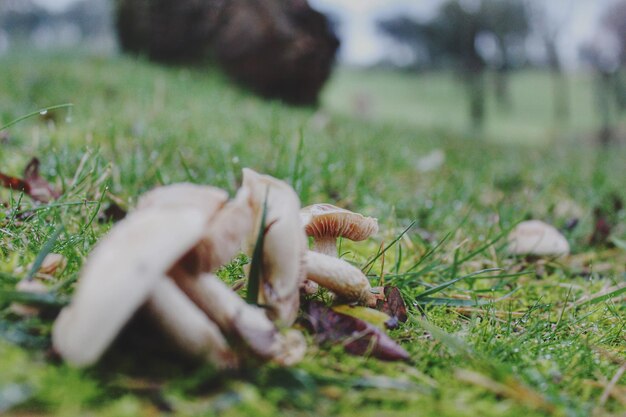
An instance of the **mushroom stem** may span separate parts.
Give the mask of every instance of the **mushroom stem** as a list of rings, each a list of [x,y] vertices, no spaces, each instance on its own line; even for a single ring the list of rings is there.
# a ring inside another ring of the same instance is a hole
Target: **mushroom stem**
[[[316,252],[324,254],[332,257],[337,258],[337,249],[336,242],[337,238],[333,236],[324,236],[320,237],[314,237],[313,247],[312,250]]]
[[[376,300],[372,293],[370,284],[366,277],[360,270],[341,259],[312,251],[308,251],[306,256],[307,278],[336,293],[337,295],[350,301],[357,301],[368,306],[375,306]]]
[[[299,361],[303,355],[292,353],[298,350],[294,345],[294,336],[286,337],[281,334],[262,309],[248,304],[213,274],[204,274],[196,278],[178,271],[174,277],[179,286],[196,305],[212,320],[216,323],[225,334],[234,336],[240,339],[258,356],[265,359],[271,359],[279,363],[290,364]]]
[[[236,368],[238,364],[236,354],[232,351],[217,325],[211,321],[207,317],[176,285],[172,280],[164,277],[154,289],[145,306],[150,316],[173,340],[180,349],[192,356],[206,358],[209,362],[222,369],[229,368]]]

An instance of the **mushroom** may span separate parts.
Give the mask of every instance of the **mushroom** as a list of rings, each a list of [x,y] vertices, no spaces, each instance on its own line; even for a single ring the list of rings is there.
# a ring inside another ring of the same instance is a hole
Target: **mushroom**
[[[193,207],[202,210],[207,217],[207,219],[214,215],[228,200],[228,193],[221,189],[215,187],[188,183],[179,183],[155,188],[143,194],[139,199],[135,211],[149,208],[174,209]]]
[[[146,310],[163,331],[168,334],[179,349],[192,357],[204,358],[219,368],[236,368],[238,364],[238,359],[235,353],[230,347],[217,325],[211,321],[199,307],[195,305],[175,283],[166,277],[162,277],[151,293],[145,306]]]
[[[69,362],[79,366],[90,365],[98,359],[138,308],[146,302],[159,282],[163,280],[166,272],[201,239],[207,220],[207,213],[195,207],[181,208],[145,207],[137,210],[118,223],[99,243],[93,251],[81,273],[77,288],[71,304],[62,311],[55,323],[53,331],[53,346]]]
[[[307,243],[305,234],[302,228],[299,214],[300,202],[294,190],[286,183],[266,175],[261,175],[250,169],[243,168],[243,188],[248,189],[254,214],[254,227],[248,237],[248,253],[253,252],[265,207],[266,211],[262,264],[261,283],[258,303],[269,308],[268,315],[284,325],[291,325],[295,320],[299,304],[299,288],[305,277],[305,257]]]
[[[242,237],[251,233],[253,214],[249,188],[243,187],[232,201],[228,202],[226,193],[219,189],[188,184],[178,184],[153,190],[141,197],[136,210],[115,226],[94,250],[83,270],[72,304],[62,311],[53,328],[53,343],[56,350],[69,362],[78,366],[90,365],[98,359],[135,312],[143,305],[164,331],[188,354],[204,357],[219,367],[233,367],[238,365],[237,357],[228,344],[224,335],[237,337],[249,345],[256,356],[288,365],[302,359],[305,343],[300,333],[295,330],[282,335],[260,308],[248,305],[213,275],[201,275],[202,271],[212,271],[232,258],[241,245]]]
[[[371,286],[367,278],[362,271],[343,260],[320,253],[312,251],[308,251],[306,256],[307,274],[307,278],[332,291],[340,297],[350,301],[356,301],[362,304],[372,307],[376,305],[376,297],[371,291]]]
[[[224,334],[241,340],[258,357],[271,360],[284,365],[289,365],[301,360],[306,349],[304,339],[300,336],[301,343],[297,344],[298,336],[292,333],[300,333],[295,330],[289,332],[285,335],[281,334],[276,327],[267,317],[261,308],[248,304],[213,274],[203,274],[199,277],[194,277],[180,270],[173,273],[177,283],[187,295],[211,320],[217,324]]]
[[[303,208],[300,213],[306,234],[314,238],[313,251],[307,254],[307,281],[304,286],[305,293],[311,293],[317,290],[315,283],[319,284],[331,290],[341,297],[370,305],[375,305],[369,282],[363,273],[356,268],[344,261],[337,259],[336,239],[341,236],[354,241],[362,241],[378,230],[377,219],[369,217],[340,208],[330,204],[315,204]],[[316,253],[324,255],[319,257]]]
[[[569,244],[563,235],[554,227],[544,222],[537,220],[530,220],[519,223],[508,235],[508,252],[514,255],[558,256],[568,254],[570,250]]]
[[[362,241],[378,231],[377,219],[369,217],[340,208],[330,204],[315,204],[301,209],[301,218],[307,235],[313,237],[314,241],[313,246],[313,250],[330,256],[337,257],[336,241],[338,237],[343,237],[355,241]]]

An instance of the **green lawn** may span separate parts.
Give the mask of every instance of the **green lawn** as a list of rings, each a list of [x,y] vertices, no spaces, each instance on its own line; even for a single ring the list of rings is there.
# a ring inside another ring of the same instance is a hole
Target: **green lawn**
[[[340,70],[327,90],[326,99],[329,108],[335,112],[420,128],[427,127],[443,129],[462,135],[469,125],[466,92],[465,87],[454,74],[436,74],[430,73],[416,74],[408,72],[396,73],[378,70],[366,71]],[[548,71],[530,71],[516,72],[510,78],[510,111],[502,110],[495,98],[494,76],[490,74],[485,75],[486,99],[486,120],[483,138],[498,143],[543,144],[563,130],[576,137],[595,134],[600,120],[596,105],[596,94],[592,75],[586,73],[565,75],[571,100],[569,123],[555,122],[554,109],[553,83]],[[621,122],[626,124],[626,117],[622,113]]]
[[[626,218],[625,209],[615,210],[615,200],[626,201],[626,150],[623,143],[608,149],[598,148],[590,136],[596,128],[588,77],[572,82],[573,110],[571,125],[555,129],[551,122],[548,78],[538,73],[522,73],[513,80],[514,114],[500,115],[490,106],[490,118],[484,138],[464,134],[465,106],[459,87],[446,76],[410,77],[406,74],[338,72],[326,89],[321,110],[296,109],[258,99],[229,84],[223,76],[209,71],[161,67],[126,58],[83,57],[69,54],[0,57],[0,125],[45,106],[70,102],[73,108],[54,111],[51,118],[31,117],[10,128],[0,147],[0,172],[18,175],[33,155],[41,159],[43,176],[63,189],[63,195],[50,205],[37,206],[28,197],[2,190],[0,197],[5,206],[0,233],[0,412],[12,405],[9,415],[110,416],[155,416],[170,410],[181,416],[312,415],[355,416],[544,416],[623,415],[626,405],[626,300],[623,293],[584,302],[584,297],[626,282]],[[376,262],[370,272],[373,284],[381,279],[400,288],[410,308],[410,321],[390,333],[411,355],[411,363],[392,363],[346,355],[340,347],[316,346],[308,335],[309,351],[304,362],[289,370],[270,365],[231,375],[137,351],[136,345],[122,343],[102,364],[87,370],[76,370],[58,362],[50,352],[49,333],[55,311],[25,320],[9,309],[13,288],[59,225],[65,227],[53,249],[68,258],[67,267],[48,284],[59,297],[71,294],[73,282],[90,249],[111,226],[97,221],[97,215],[112,199],[132,208],[139,194],[154,186],[182,181],[216,185],[235,192],[244,166],[290,181],[305,204],[328,201],[379,218],[380,232],[366,243],[343,243],[344,258],[363,267],[382,245],[389,245],[415,220],[413,227]],[[508,257],[503,236],[518,220],[540,218],[562,229],[576,217],[578,225],[565,232],[574,254],[558,260],[530,260]],[[465,279],[435,295],[470,300],[504,298],[478,307],[416,306],[416,296],[432,286],[487,268],[501,268],[496,279]],[[589,245],[595,207],[606,211],[617,247]],[[420,159],[436,150],[446,156],[442,165],[429,171],[418,169]],[[364,94],[367,110],[354,116],[354,94]],[[34,213],[24,221],[23,212]]]

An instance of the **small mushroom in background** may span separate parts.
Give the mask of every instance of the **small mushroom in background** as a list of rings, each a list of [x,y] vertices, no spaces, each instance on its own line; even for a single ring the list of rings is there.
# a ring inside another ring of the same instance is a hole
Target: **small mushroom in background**
[[[307,243],[300,219],[300,201],[295,191],[286,183],[267,175],[261,175],[250,169],[243,168],[243,188],[249,189],[254,215],[254,224],[253,231],[248,237],[248,253],[252,254],[262,220],[265,204],[267,204],[265,221],[266,227],[264,239],[261,281],[258,303],[270,308],[269,315],[284,325],[291,325],[295,320],[299,306],[299,289],[305,277],[305,255],[307,251]]]
[[[63,255],[56,253],[48,253],[44,258],[40,266],[35,275],[39,278],[50,279],[56,272],[64,270],[67,265],[67,259]],[[18,267],[14,272],[17,274],[22,274],[32,269],[34,263],[31,263],[25,267],[23,266]]]
[[[300,213],[306,234],[314,239],[312,252],[307,252],[307,279],[329,289],[342,298],[372,306],[376,304],[374,296],[371,292],[371,287],[367,278],[361,271],[337,257],[336,239],[342,237],[355,241],[364,240],[378,231],[377,219],[369,217],[340,208],[330,204],[316,204],[303,208]],[[313,291],[314,286],[305,287],[305,292]]]
[[[58,271],[62,271],[67,265],[67,259],[63,255],[56,253],[48,253],[45,257],[37,273],[50,276],[55,274]]]
[[[570,249],[569,244],[563,235],[554,227],[544,222],[537,220],[530,220],[519,223],[509,234],[507,238],[508,244],[508,252],[513,255],[561,256],[569,254]]]
[[[313,246],[313,250],[330,256],[337,257],[337,252],[336,241],[338,237],[343,237],[353,241],[362,241],[378,231],[378,226],[377,219],[370,217],[366,217],[360,214],[328,204],[315,204],[303,208],[300,213],[301,217],[307,236],[312,236],[314,240]]]
[[[41,282],[35,279],[23,279],[17,283],[16,288],[17,291],[37,294],[42,294],[48,292],[49,290],[47,286]],[[35,306],[15,302],[10,305],[11,311],[19,316],[28,317],[37,316],[40,312],[40,308]]]

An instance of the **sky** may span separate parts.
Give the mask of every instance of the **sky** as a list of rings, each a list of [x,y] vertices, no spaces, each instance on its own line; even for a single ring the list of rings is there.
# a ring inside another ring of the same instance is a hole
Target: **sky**
[[[369,65],[385,58],[400,64],[407,58],[407,53],[376,31],[376,19],[401,14],[413,16],[419,19],[427,19],[435,14],[439,5],[445,0],[309,0],[313,7],[323,12],[331,13],[340,19],[339,34],[342,44],[339,54],[340,61],[353,65]],[[578,49],[580,44],[593,38],[597,31],[598,21],[606,7],[618,0],[531,0],[540,3],[548,8],[551,17],[554,22],[563,23],[564,27],[559,44],[563,61],[567,67],[576,68],[578,64]],[[33,0],[38,4],[54,11],[60,11],[78,0]],[[542,53],[540,40],[530,38],[528,47],[538,55]],[[475,0],[459,0],[470,4]]]
[[[402,51],[391,45],[389,40],[376,31],[375,21],[382,17],[400,14],[413,16],[419,19],[427,19],[433,16],[444,0],[309,0],[312,5],[321,11],[332,13],[341,19],[340,34],[342,42],[339,58],[344,62],[357,65],[369,65],[385,57],[401,64],[401,60],[393,54],[401,55]],[[553,21],[564,25],[560,43],[560,50],[565,66],[575,69],[578,65],[578,49],[581,44],[593,38],[597,30],[599,20],[605,8],[617,0],[534,0],[546,7]],[[531,39],[529,41],[529,48],[539,55],[543,53],[540,39]],[[460,0],[471,4],[473,0]]]

